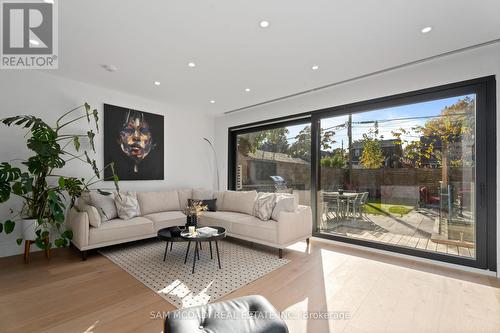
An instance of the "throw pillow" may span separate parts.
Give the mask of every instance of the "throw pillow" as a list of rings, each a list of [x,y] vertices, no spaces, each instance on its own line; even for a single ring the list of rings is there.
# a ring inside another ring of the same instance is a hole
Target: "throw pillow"
[[[294,212],[297,210],[295,196],[291,194],[276,193],[276,203],[272,213],[272,219],[276,221],[279,221],[280,216],[281,212]]]
[[[190,199],[188,201],[188,205],[191,206],[194,200],[200,202],[201,200],[202,205],[206,205],[207,206],[207,210],[210,211],[214,212],[217,211],[216,199],[206,199],[202,200]]]
[[[255,204],[254,212],[254,216],[258,217],[261,220],[266,221],[270,220],[275,205],[276,199],[276,195],[273,193],[258,193],[258,195]]]
[[[96,208],[99,213],[102,222],[114,219],[118,216],[116,207],[113,195],[103,195],[97,192],[91,191],[90,194],[90,204]]]
[[[138,203],[137,196],[135,192],[126,192],[124,193],[115,193],[115,202],[118,216],[122,219],[127,220],[140,215],[140,211]]]

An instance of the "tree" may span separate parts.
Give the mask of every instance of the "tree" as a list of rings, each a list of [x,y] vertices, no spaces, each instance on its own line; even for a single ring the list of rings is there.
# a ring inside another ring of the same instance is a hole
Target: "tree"
[[[265,151],[277,153],[286,153],[289,147],[287,135],[288,135],[289,131],[285,126],[280,128],[272,129],[264,131],[264,139],[259,149]]]
[[[257,149],[266,151],[275,152],[286,153],[289,147],[287,135],[290,131],[285,127],[283,128],[279,128],[255,132],[239,135],[237,140],[238,150],[243,156],[248,156],[249,153],[255,153]]]
[[[338,153],[333,154],[335,155],[322,157],[320,163],[321,167],[334,168],[342,168],[346,165],[346,161],[344,157],[339,153]]]
[[[309,124],[303,128],[295,138],[296,141],[289,147],[289,154],[293,157],[300,158],[306,161],[311,161],[311,128]],[[335,133],[334,131],[322,131],[320,145],[322,150],[327,150],[332,148],[331,144],[335,143],[334,137]]]
[[[360,161],[362,165],[366,168],[373,169],[381,168],[384,162],[384,157],[378,140],[366,137],[363,141],[363,150]]]
[[[453,143],[466,142],[470,143],[473,142],[475,119],[475,100],[467,96],[454,104],[446,107],[442,110],[440,115],[429,120],[422,126],[416,126],[409,129],[402,128],[397,131],[392,132],[393,136],[400,139],[403,135],[420,137],[419,141],[414,141],[402,140],[405,145],[404,151],[406,158],[411,161],[418,167],[422,166],[422,161],[433,159],[441,166],[471,166],[473,163],[472,156],[466,156],[465,152],[460,148],[463,146],[473,146],[459,144],[459,149],[452,149]]]

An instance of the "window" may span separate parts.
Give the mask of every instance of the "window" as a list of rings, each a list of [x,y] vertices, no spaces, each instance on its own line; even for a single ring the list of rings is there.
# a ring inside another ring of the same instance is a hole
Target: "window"
[[[320,188],[318,195],[318,231],[354,239],[358,239],[465,258],[476,259],[476,218],[474,210],[477,192],[476,174],[476,94],[468,94],[418,103],[409,104],[338,116],[320,118],[321,139]],[[354,157],[348,151],[354,147]]]
[[[289,191],[298,195],[302,204],[310,205],[314,213],[314,236],[474,267],[496,270],[496,142],[495,99],[495,81],[492,76],[378,99],[315,111],[301,115],[305,120],[280,119],[266,124],[246,125],[244,129],[231,128],[230,137],[229,185],[235,189],[255,189],[259,191]]]
[[[299,204],[310,205],[311,189],[311,171],[310,122],[286,126],[269,128],[250,131],[236,135],[237,152],[235,169],[239,171],[239,179],[240,185],[235,187],[239,190],[255,190],[259,192],[287,192],[296,194],[299,199]]]

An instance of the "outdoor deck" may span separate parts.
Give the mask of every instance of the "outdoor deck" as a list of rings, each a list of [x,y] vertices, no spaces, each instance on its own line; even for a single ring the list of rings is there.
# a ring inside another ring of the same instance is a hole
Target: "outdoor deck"
[[[435,222],[435,215],[431,210],[419,209],[411,212],[401,217],[393,215],[383,215],[365,214],[361,217],[353,218],[336,219],[332,213],[327,214],[323,214],[322,232],[345,236],[352,238],[378,242],[398,246],[414,248],[432,252],[436,252],[451,255],[471,258],[475,258],[475,248],[468,246],[461,246],[445,241],[436,242],[431,239]]]

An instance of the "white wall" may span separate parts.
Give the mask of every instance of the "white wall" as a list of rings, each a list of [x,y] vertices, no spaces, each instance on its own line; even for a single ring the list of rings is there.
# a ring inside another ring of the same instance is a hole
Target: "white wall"
[[[497,105],[500,105],[500,44],[495,44],[440,58],[427,62],[403,68],[305,95],[246,110],[221,117],[216,120],[216,143],[222,175],[227,175],[227,131],[228,127],[294,114],[376,98],[442,85],[485,76],[497,75]],[[497,254],[498,265],[500,269],[500,212],[497,212]],[[497,208],[500,202],[500,167],[498,167],[497,176]],[[500,130],[497,134],[497,147],[500,147]],[[497,128],[500,128],[500,116],[497,116]],[[228,182],[223,176],[224,188]],[[500,154],[496,154],[498,158],[500,162]]]
[[[100,112],[100,132],[96,137],[96,152],[95,157],[101,168],[103,164],[103,104],[106,103],[164,115],[165,141],[165,181],[121,181],[121,189],[146,190],[158,190],[182,187],[197,187],[214,188],[213,165],[212,155],[207,144],[201,137],[214,138],[214,120],[212,116],[197,115],[157,102],[103,88],[65,79],[39,71],[3,70],[0,74],[0,118],[21,114],[31,114],[42,118],[50,124],[56,120],[62,113],[86,102]],[[29,152],[25,146],[24,133],[20,128],[9,128],[0,124],[2,143],[0,147],[0,161],[10,161],[25,158]],[[15,240],[20,237],[20,231],[18,227],[11,235],[0,234],[0,257],[20,253],[24,250],[16,245]],[[92,171],[88,166],[77,161],[70,164],[64,169],[64,174],[85,177],[92,176]],[[16,201],[0,204],[0,218],[2,222],[9,214],[9,208],[16,208]],[[86,131],[86,120],[81,128],[73,126],[70,131]],[[112,188],[112,184],[106,183],[99,187]]]

